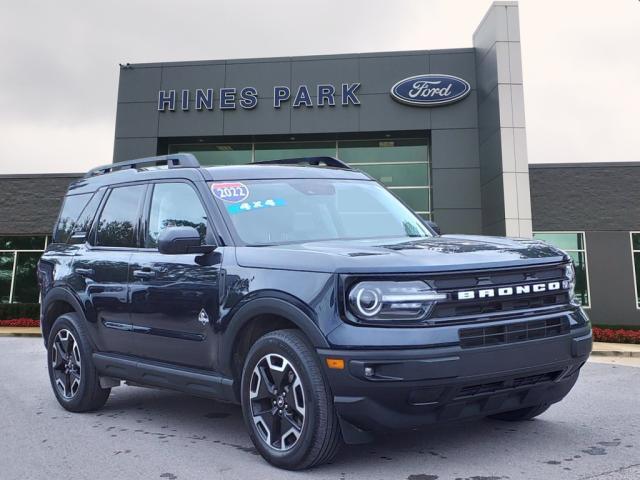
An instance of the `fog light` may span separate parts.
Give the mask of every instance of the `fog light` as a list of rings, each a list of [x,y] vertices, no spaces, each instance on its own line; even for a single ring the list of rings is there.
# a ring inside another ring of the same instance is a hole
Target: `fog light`
[[[373,377],[375,373],[374,368],[372,367],[365,367],[364,371],[364,375],[367,377]]]

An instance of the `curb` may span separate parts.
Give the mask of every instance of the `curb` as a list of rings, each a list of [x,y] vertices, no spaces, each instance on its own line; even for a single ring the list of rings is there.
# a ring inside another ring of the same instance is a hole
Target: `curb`
[[[592,356],[615,357],[640,358],[640,351],[631,351],[609,350],[594,350],[591,354]]]

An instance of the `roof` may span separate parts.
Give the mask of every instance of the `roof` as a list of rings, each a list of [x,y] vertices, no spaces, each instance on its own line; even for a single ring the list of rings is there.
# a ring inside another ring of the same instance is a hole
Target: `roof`
[[[300,166],[262,165],[250,165],[212,167],[206,168],[213,180],[247,180],[270,179],[293,179],[306,178],[329,179],[371,180],[369,176],[362,172],[357,170],[326,167]]]
[[[34,174],[0,175],[0,235],[38,235],[51,234],[53,226],[57,218],[62,200],[70,183],[83,174],[64,173],[62,174]]]

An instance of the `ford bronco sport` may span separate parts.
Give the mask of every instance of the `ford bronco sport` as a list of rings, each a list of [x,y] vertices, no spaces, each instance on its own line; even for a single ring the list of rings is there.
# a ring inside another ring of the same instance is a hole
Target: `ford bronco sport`
[[[99,409],[120,382],[173,389],[195,395],[240,404],[251,441],[266,460],[285,469],[302,469],[331,460],[342,443],[366,442],[379,430],[409,428],[444,421],[487,416],[511,422],[535,417],[568,394],[591,350],[591,325],[574,297],[575,271],[568,255],[538,240],[439,234],[436,225],[421,219],[375,180],[332,157],[280,160],[241,166],[202,168],[192,154],[178,154],[117,163],[95,169],[70,186],[49,246],[39,262],[38,277],[42,295],[41,323],[53,392],[63,408],[75,412]]]

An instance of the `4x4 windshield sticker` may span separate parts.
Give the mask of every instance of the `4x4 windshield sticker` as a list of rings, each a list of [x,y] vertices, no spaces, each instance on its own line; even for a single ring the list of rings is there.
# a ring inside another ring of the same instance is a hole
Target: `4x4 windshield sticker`
[[[246,202],[239,204],[228,205],[227,208],[229,214],[236,214],[238,213],[256,210],[281,206],[287,205],[284,199],[270,199],[272,198],[263,201],[261,200]]]
[[[249,194],[249,189],[245,184],[238,182],[227,182],[223,183],[214,183],[211,185],[211,189],[215,197],[225,202],[232,203],[237,203],[242,202],[248,198]]]

